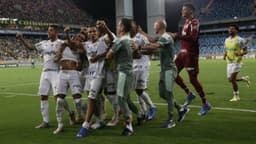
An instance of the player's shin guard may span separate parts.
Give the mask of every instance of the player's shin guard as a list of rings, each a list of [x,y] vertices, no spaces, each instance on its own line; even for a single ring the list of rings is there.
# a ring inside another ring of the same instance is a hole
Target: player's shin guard
[[[127,102],[127,99],[124,98],[120,96],[118,97],[120,108],[120,109],[125,119],[125,120],[130,121],[131,121],[131,114],[130,109]]]
[[[134,104],[130,97],[131,96],[128,96],[127,101],[127,103],[130,109],[134,114],[138,115],[139,113],[137,106]]]
[[[171,92],[167,92],[167,97],[168,111],[168,118],[170,121],[173,117],[173,110],[174,106],[173,93]]]
[[[78,116],[79,117],[83,117],[85,114],[85,105],[82,101],[81,98],[78,98],[74,99],[74,102]]]
[[[63,126],[63,120],[64,106],[64,99],[58,97],[57,99],[56,110],[56,115],[58,124],[58,128],[62,128]]]
[[[49,106],[48,100],[41,100],[40,104],[41,110],[41,114],[44,122],[49,123],[49,116],[48,112]]]
[[[147,95],[149,94],[144,91],[141,96],[147,105],[151,107],[149,108],[155,107],[155,106],[152,101],[149,95]]]
[[[72,111],[66,99],[62,99],[64,100],[63,103],[64,108],[70,115],[72,112]]]
[[[119,115],[120,107],[118,103],[118,97],[115,95],[110,95],[110,93],[107,97],[109,100],[112,106],[112,109],[114,113],[113,120],[118,120],[119,118],[118,113]]]
[[[138,96],[138,100],[140,105],[141,111],[143,115],[146,115],[147,111],[147,107],[145,102],[143,98],[141,97],[143,96]]]

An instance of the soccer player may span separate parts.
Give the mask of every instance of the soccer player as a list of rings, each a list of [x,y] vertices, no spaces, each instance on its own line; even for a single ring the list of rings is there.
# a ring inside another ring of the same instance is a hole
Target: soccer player
[[[237,25],[233,24],[231,24],[230,26],[229,24],[228,31],[230,36],[225,40],[225,48],[226,50],[224,56],[224,60],[228,61],[227,62],[227,77],[229,81],[230,82],[231,82],[233,89],[233,98],[229,100],[232,101],[236,101],[240,100],[238,87],[237,82],[238,81],[242,81],[246,82],[248,87],[250,86],[249,76],[244,76],[240,78],[237,78],[238,73],[239,73],[242,66],[241,61],[242,61],[242,57],[248,53],[246,43],[246,41],[238,35],[239,28]]]
[[[89,78],[86,83],[86,90],[89,91],[88,100],[88,107],[84,123],[83,122],[82,127],[78,133],[77,136],[79,138],[85,137],[87,134],[93,114],[95,114],[97,119],[96,123],[91,126],[94,129],[101,128],[104,124],[104,119],[100,116],[102,116],[100,112],[101,106],[101,104],[96,104],[100,102],[102,89],[103,89],[103,82],[105,74],[105,71],[104,66],[105,62],[104,58],[99,57],[99,55],[106,53],[108,46],[108,44],[112,42],[114,38],[110,30],[109,30],[104,22],[103,22],[101,23],[100,24],[100,28],[103,28],[107,30],[107,33],[108,37],[99,37],[99,32],[96,27],[97,26],[93,26],[89,27],[88,32],[90,41],[86,42],[85,45],[88,61],[89,59],[89,66],[88,70],[89,74]]]
[[[144,121],[144,119],[151,120],[153,119],[156,113],[156,108],[148,94],[145,90],[147,88],[148,76],[149,78],[150,60],[149,55],[148,55],[141,53],[137,53],[137,55],[134,51],[133,60],[133,64],[134,78],[133,82],[134,84],[134,88],[138,97],[139,105],[140,103],[141,112],[142,116],[141,117]],[[148,44],[149,44],[149,42],[145,36],[140,33],[138,33],[138,27],[135,21],[132,22],[134,32],[131,35],[133,40],[137,45],[142,46]],[[149,113],[147,111],[147,104],[150,108]],[[142,121],[138,120],[139,123]]]
[[[104,94],[112,105],[112,109],[114,113],[111,120],[107,123],[107,126],[116,126],[119,121],[119,116],[120,108],[118,102],[118,98],[116,94],[117,75],[115,60],[116,59],[112,58],[110,59],[105,59],[105,76],[104,90]],[[108,36],[107,32],[110,31],[101,26],[101,23],[106,23],[102,20],[97,20],[96,25],[97,29],[99,32],[100,37],[104,37]],[[104,106],[104,101],[101,101],[102,105],[101,111],[102,115],[105,110],[102,108],[106,108]],[[109,44],[108,47],[109,48],[112,46],[113,42]],[[116,36],[112,33],[114,40],[116,39]],[[106,54],[102,55],[105,58]]]
[[[193,17],[193,13],[195,10],[194,6],[191,4],[184,4],[182,8],[182,16],[187,19],[186,20],[182,30],[182,34],[181,35],[177,33],[168,33],[175,39],[181,40],[181,49],[175,60],[175,63],[177,67],[178,71],[178,75],[175,81],[186,93],[187,95],[187,99],[183,107],[187,107],[192,101],[195,97],[196,96],[192,93],[184,82],[182,78],[179,74],[182,69],[184,68],[187,70],[189,77],[190,82],[194,87],[198,93],[201,98],[202,102],[202,107],[198,115],[202,116],[206,114],[211,108],[211,104],[207,102],[204,90],[198,79],[199,67],[198,61],[199,59],[199,41],[198,43],[199,35],[199,20]]]
[[[85,105],[82,101],[81,96],[82,89],[80,79],[79,71],[77,70],[79,66],[81,60],[80,59],[80,54],[85,53],[84,50],[82,43],[83,42],[85,38],[84,34],[80,33],[78,33],[71,41],[68,34],[69,30],[66,29],[64,30],[67,34],[68,40],[63,43],[57,52],[56,56],[57,61],[59,59],[61,69],[58,76],[58,82],[56,87],[57,95],[56,113],[58,125],[57,129],[53,132],[53,134],[57,134],[63,131],[63,113],[65,108],[64,103],[65,97],[69,88],[71,89],[72,97],[73,95],[74,102],[78,115],[82,115],[86,113],[85,109],[86,109]]]
[[[63,42],[62,40],[58,39],[58,26],[54,25],[50,25],[48,29],[48,36],[49,40],[45,40],[38,43],[34,45],[30,44],[27,40],[26,41],[21,33],[17,33],[17,38],[19,38],[26,48],[30,50],[37,50],[43,54],[44,62],[43,69],[41,75],[39,89],[39,94],[41,97],[41,103],[40,101],[41,109],[41,114],[43,118],[43,122],[39,125],[34,128],[47,128],[50,126],[49,121],[49,116],[48,112],[49,108],[48,97],[50,94],[52,88],[53,92],[54,97],[55,96],[57,95],[56,90],[57,80],[59,69],[59,64],[54,62],[54,58],[57,50],[58,48]],[[66,101],[64,101],[65,105],[65,109],[69,109],[69,114],[72,121],[74,122],[74,112],[70,110],[70,109]]]
[[[142,46],[137,47],[142,50],[155,50],[159,49],[160,51],[160,65],[161,67],[159,85],[159,93],[160,97],[167,101],[168,107],[168,115],[167,120],[163,123],[161,127],[164,128],[172,128],[176,126],[175,122],[173,120],[173,111],[174,105],[179,111],[179,116],[178,121],[179,121],[183,120],[188,110],[186,108],[182,109],[181,106],[176,103],[173,97],[173,89],[174,81],[176,77],[177,73],[177,69],[175,64],[173,60],[174,58],[174,43],[173,38],[168,35],[166,31],[167,25],[166,21],[163,19],[158,19],[154,24],[154,30],[158,37],[154,43],[152,43]]]
[[[134,132],[132,124],[132,117],[128,104],[128,100],[132,85],[133,73],[132,66],[133,60],[132,53],[133,51],[131,47],[130,48],[131,39],[129,35],[129,31],[130,32],[132,27],[131,22],[131,20],[126,18],[122,18],[119,22],[117,28],[117,32],[119,37],[115,42],[113,46],[108,52],[106,56],[107,59],[112,58],[110,57],[115,56],[117,65],[118,74],[117,89],[117,93],[119,105],[124,118],[125,127],[122,133],[122,135],[127,136],[131,136]]]

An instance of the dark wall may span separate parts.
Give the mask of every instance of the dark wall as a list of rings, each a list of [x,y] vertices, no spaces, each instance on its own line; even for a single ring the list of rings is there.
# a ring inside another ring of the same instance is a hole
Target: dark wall
[[[168,25],[167,30],[168,31],[174,32],[178,32],[178,25],[181,18],[181,9],[183,4],[182,0],[180,1],[170,1],[166,0],[166,20]]]
[[[146,0],[133,0],[133,5],[134,9],[133,14],[134,12],[134,19],[137,23],[138,24],[141,26],[144,31],[147,31],[147,14],[146,10],[147,12],[146,5]]]
[[[82,9],[83,9],[96,20],[99,19],[104,19],[107,23],[112,31],[116,30],[115,29],[115,0],[74,0],[75,3]]]
[[[85,10],[89,15],[92,15],[95,20],[98,19],[102,19],[106,20],[107,23],[113,32],[114,31],[116,30],[115,5],[115,0],[73,0],[80,8]],[[178,31],[178,25],[180,18],[180,12],[183,0],[179,1],[172,1],[166,0],[166,18],[168,25],[168,26],[167,30],[170,31],[174,32]],[[143,30],[147,31],[147,23],[146,0],[133,0],[134,14],[134,18],[136,22],[142,26]]]

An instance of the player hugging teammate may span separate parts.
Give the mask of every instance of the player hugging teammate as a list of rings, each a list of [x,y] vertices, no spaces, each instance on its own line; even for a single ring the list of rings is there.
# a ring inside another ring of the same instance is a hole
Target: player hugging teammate
[[[191,82],[201,97],[203,105],[199,115],[204,115],[211,109],[211,105],[206,101],[205,95],[202,87],[197,79],[198,71],[198,30],[199,24],[197,20],[193,18],[194,7],[190,5],[183,5],[182,14],[187,20],[184,26],[182,35],[166,32],[167,24],[164,19],[158,19],[154,24],[154,29],[157,37],[153,38],[141,30],[141,28],[133,21],[129,19],[123,18],[119,21],[117,28],[117,37],[111,32],[104,20],[99,20],[94,24],[87,27],[82,27],[80,31],[74,37],[70,37],[70,28],[65,28],[66,40],[64,41],[57,39],[58,33],[56,26],[50,26],[48,30],[49,40],[36,44],[34,48],[31,44],[27,43],[21,34],[17,35],[28,49],[36,49],[43,52],[45,63],[42,74],[39,91],[41,98],[41,111],[43,118],[43,123],[35,128],[45,128],[49,127],[48,108],[48,97],[50,94],[50,86],[54,91],[54,95],[56,98],[56,114],[58,125],[57,129],[53,133],[58,134],[64,130],[63,118],[64,110],[68,111],[71,124],[82,124],[81,128],[77,134],[77,138],[87,137],[89,128],[98,129],[107,126],[114,126],[118,124],[121,115],[123,116],[124,124],[124,128],[121,135],[128,136],[134,134],[134,129],[132,113],[136,114],[139,126],[146,121],[152,120],[156,114],[156,108],[149,95],[146,91],[148,82],[150,66],[150,55],[155,52],[159,52],[160,56],[160,69],[159,94],[167,103],[167,118],[161,126],[163,128],[174,128],[176,124],[173,119],[173,108],[178,109],[178,117],[177,121],[181,122],[189,110],[187,106],[191,103],[195,96],[187,87],[178,73],[184,68],[188,71],[189,77]],[[179,105],[175,100],[173,90],[175,80],[185,91],[188,95],[186,102],[183,106]],[[112,119],[105,125],[106,114],[104,94],[109,101],[112,107],[113,113]],[[70,88],[76,110],[77,119],[65,99],[68,90]],[[182,39],[182,48],[176,60],[174,60],[174,39]],[[140,111],[130,98],[131,89],[136,92],[140,107]],[[83,90],[87,92],[88,96],[87,107],[82,100],[82,94]],[[94,115],[97,122],[92,122]]]

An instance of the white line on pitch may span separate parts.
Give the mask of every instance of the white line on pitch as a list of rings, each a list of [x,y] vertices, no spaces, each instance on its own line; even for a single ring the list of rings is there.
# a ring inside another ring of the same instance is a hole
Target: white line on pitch
[[[247,109],[231,108],[214,107],[211,108],[214,109],[218,110],[231,111],[246,112],[256,113],[256,110]],[[4,92],[0,93],[0,94],[4,94],[9,95],[11,96],[4,96],[7,98],[12,98],[16,96],[28,96],[33,97],[37,96],[37,94],[27,93],[19,93],[7,92]],[[156,105],[161,106],[165,106],[168,104],[164,103],[154,103]],[[188,107],[195,108],[201,108],[201,106],[191,105]],[[71,99],[73,98],[69,96],[68,98],[67,96],[67,99]],[[81,99],[87,100],[87,98],[83,98]],[[138,101],[134,101],[135,103],[139,103]]]
[[[20,86],[33,85],[38,84],[39,83],[33,82],[29,82],[31,83],[22,83],[14,84],[4,85],[0,85],[0,87],[6,87],[6,88]]]

